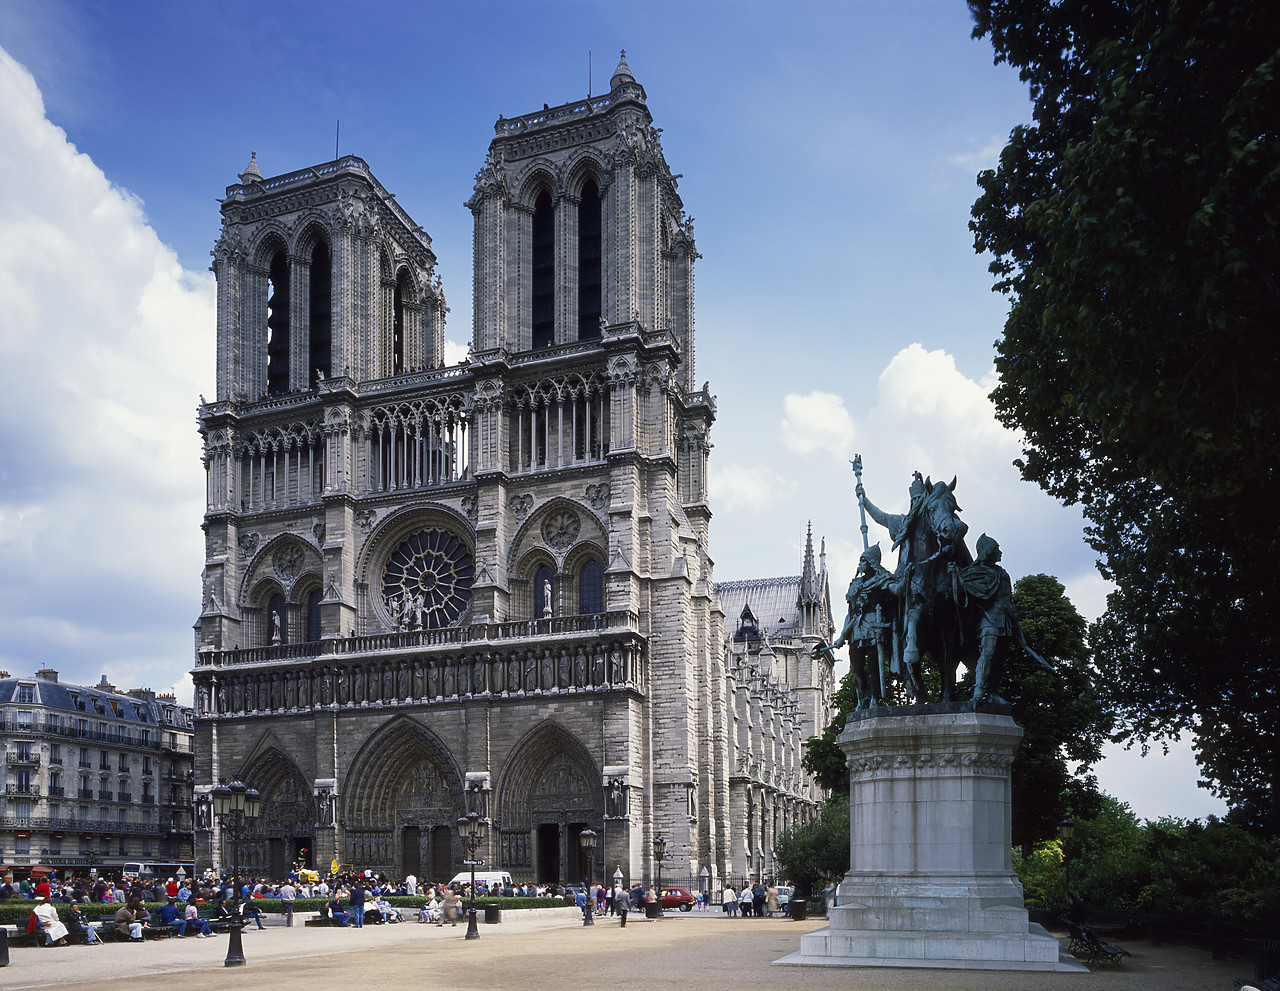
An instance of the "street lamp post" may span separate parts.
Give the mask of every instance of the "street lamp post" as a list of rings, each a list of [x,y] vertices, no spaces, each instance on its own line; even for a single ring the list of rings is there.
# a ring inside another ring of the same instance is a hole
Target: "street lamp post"
[[[590,926],[594,924],[593,915],[593,908],[592,885],[594,848],[597,842],[597,834],[589,828],[583,830],[579,835],[579,844],[586,853],[588,870],[584,903],[584,911],[583,926]]]
[[[1070,912],[1070,853],[1069,846],[1075,830],[1075,825],[1071,819],[1065,819],[1060,823],[1059,830],[1063,845],[1065,880],[1065,890],[1068,902],[1068,912]]]
[[[468,912],[468,926],[465,938],[469,940],[479,938],[475,906],[475,867],[484,862],[476,858],[476,853],[484,837],[489,822],[473,810],[468,815],[457,820],[457,826],[460,838],[468,852],[468,858],[463,862],[471,867],[470,902]]]
[[[214,815],[221,828],[231,841],[233,878],[238,885],[240,869],[240,843],[256,826],[261,804],[261,796],[257,790],[247,786],[237,779],[229,785],[220,784],[212,789],[211,795]],[[232,894],[236,900],[237,910],[232,922],[227,955],[223,963],[227,967],[245,965],[242,940],[242,919],[239,912],[238,894]]]
[[[659,834],[653,841],[653,849],[656,865],[657,882],[656,889],[656,909],[655,918],[663,915],[663,900],[661,880],[662,863],[665,857],[666,847],[666,840]]]

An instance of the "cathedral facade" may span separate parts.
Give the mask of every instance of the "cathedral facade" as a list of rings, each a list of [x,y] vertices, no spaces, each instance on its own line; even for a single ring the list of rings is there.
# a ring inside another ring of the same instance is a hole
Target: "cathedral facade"
[[[198,410],[208,484],[203,607],[196,631],[197,860],[230,867],[230,852],[208,806],[211,787],[238,778],[263,793],[262,815],[238,857],[251,870],[278,875],[297,858],[444,880],[461,868],[456,820],[474,809],[492,823],[479,857],[523,880],[574,880],[589,873],[580,832],[598,833],[592,876],[649,877],[656,837],[665,840],[664,876],[717,879],[752,865],[739,854],[808,815],[820,797],[799,769],[800,741],[822,728],[831,682],[829,661],[798,660],[784,678],[732,663],[713,579],[706,483],[715,398],[694,377],[693,232],[640,87],[622,59],[605,95],[499,121],[468,206],[474,217],[474,328],[467,360],[444,364],[445,301],[429,237],[355,156],[267,179],[253,159],[222,202],[223,230],[213,253],[218,286],[217,396]],[[745,820],[744,768],[760,812]],[[816,619],[795,643],[831,635]],[[745,722],[747,747],[770,758],[741,764]]]

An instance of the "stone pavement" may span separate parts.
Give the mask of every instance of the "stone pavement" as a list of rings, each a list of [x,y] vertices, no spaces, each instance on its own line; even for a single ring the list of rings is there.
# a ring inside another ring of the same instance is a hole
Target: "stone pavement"
[[[714,913],[673,913],[662,921],[631,917],[625,930],[608,917],[585,929],[573,908],[541,913],[507,913],[501,925],[480,925],[481,940],[465,941],[465,924],[442,928],[410,922],[361,930],[270,926],[265,931],[247,930],[243,940],[247,966],[224,969],[227,937],[46,949],[10,948],[11,966],[0,969],[0,990],[55,987],[72,991],[170,991],[177,987],[202,987],[210,980],[278,991],[326,991],[330,988],[361,988],[365,991],[422,986],[457,991],[611,985],[655,991],[768,991],[829,991],[834,988],[873,991],[1181,991],[1231,991],[1232,977],[1252,975],[1251,961],[1212,962],[1207,951],[1171,946],[1153,947],[1135,939],[1123,943],[1132,954],[1119,968],[1103,964],[1087,974],[781,967],[771,962],[798,949],[800,933],[822,927],[824,920],[728,919]]]

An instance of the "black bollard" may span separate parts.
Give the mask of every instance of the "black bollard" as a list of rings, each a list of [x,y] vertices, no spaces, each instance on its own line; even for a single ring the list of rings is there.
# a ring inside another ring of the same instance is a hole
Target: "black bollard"
[[[224,962],[224,967],[243,966],[246,962],[243,951],[242,938],[243,925],[237,921],[230,926],[230,936],[227,955]]]
[[[9,965],[8,933],[7,929],[0,928],[0,967]]]

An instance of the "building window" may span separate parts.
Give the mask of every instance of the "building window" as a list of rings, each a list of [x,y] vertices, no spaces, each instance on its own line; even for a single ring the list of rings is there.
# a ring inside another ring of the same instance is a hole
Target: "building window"
[[[599,563],[593,560],[589,560],[583,565],[579,574],[579,613],[585,615],[596,614],[604,611],[603,569]]]
[[[316,388],[319,379],[329,377],[331,368],[331,297],[332,277],[331,258],[328,246],[322,240],[313,247],[310,267],[309,328],[310,388]]]
[[[28,801],[18,801],[13,804],[14,814],[19,825],[29,825],[31,815],[32,803]]]
[[[62,851],[62,841],[60,837],[52,836],[49,840],[49,851],[51,855],[61,855]]]
[[[21,732],[31,732],[33,727],[33,716],[31,710],[19,710],[17,715],[18,721],[18,730]]]
[[[30,839],[29,834],[15,834],[15,855],[28,855],[30,852]]]
[[[141,852],[143,856],[150,856],[152,853],[152,840],[144,837],[141,843],[142,848]]]
[[[536,199],[532,223],[532,347],[536,349],[550,346],[554,343],[555,269],[554,209],[550,195],[544,189]]]
[[[392,373],[398,375],[405,371],[405,301],[409,289],[407,273],[402,271],[395,283],[393,291],[392,324]]]
[[[306,638],[308,642],[318,642],[322,637],[321,608],[321,602],[323,598],[323,591],[315,588],[307,597],[307,634]]]
[[[79,841],[78,848],[79,855],[84,856],[88,854],[89,850],[89,842],[87,838],[82,836]]]
[[[17,701],[21,704],[30,704],[34,702],[34,686],[25,684],[20,684],[18,688],[18,696]]]
[[[601,287],[602,283],[602,230],[601,201],[595,181],[589,180],[584,187],[578,208],[579,316],[578,339],[583,340],[598,339],[601,335],[600,325],[602,313]]]
[[[269,269],[267,335],[267,395],[279,395],[289,392],[290,321],[289,307],[290,277],[288,260],[284,250],[275,253],[271,260]]]

